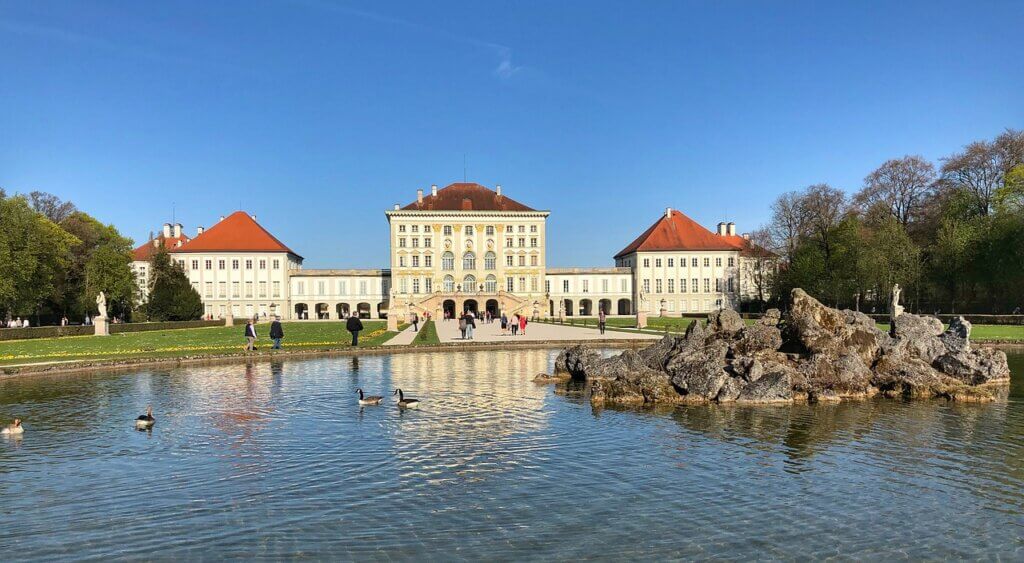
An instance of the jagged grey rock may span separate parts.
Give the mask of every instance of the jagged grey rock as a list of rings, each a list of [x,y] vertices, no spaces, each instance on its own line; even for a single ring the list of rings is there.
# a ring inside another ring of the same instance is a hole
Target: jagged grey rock
[[[776,371],[765,375],[756,381],[745,386],[737,397],[737,402],[760,403],[789,402],[793,399],[792,386],[789,371]]]
[[[754,322],[756,323],[754,324],[770,326],[778,326],[781,320],[781,313],[779,309],[771,308],[764,312],[761,318]]]
[[[801,289],[797,288],[792,291],[792,305],[788,315],[786,325],[796,343],[812,353],[824,353],[836,355],[850,348],[854,349],[867,364],[873,363],[883,345],[887,343],[889,337],[877,328],[871,318],[864,314],[852,311],[841,311],[826,307]]]
[[[952,319],[946,331],[939,337],[947,351],[955,353],[970,351],[970,335],[972,328],[972,324],[964,319],[961,315]]]
[[[1005,382],[1010,380],[1010,373],[1006,355],[1002,350],[982,349],[968,351],[952,352],[938,357],[934,363],[935,367],[944,373],[964,383],[971,385],[977,385],[996,382]]]
[[[708,318],[708,329],[713,333],[719,333],[734,334],[743,329],[745,325],[743,320],[737,312],[731,309],[724,308],[709,313]]]
[[[738,339],[732,346],[733,355],[748,355],[763,351],[774,351],[779,349],[783,344],[781,330],[774,326],[756,324],[745,327],[739,332]]]
[[[938,319],[906,313],[897,316],[890,335],[877,329],[870,318],[858,312],[830,309],[797,288],[792,295],[792,307],[782,325],[770,320],[746,327],[734,311],[719,311],[711,314],[707,331],[699,321],[691,323],[683,337],[667,336],[638,352],[628,351],[608,359],[582,345],[566,349],[556,358],[555,376],[588,380],[594,402],[636,403],[695,401],[779,402],[797,400],[834,400],[883,394],[890,397],[941,398],[970,401],[993,400],[996,393],[983,384],[1009,382],[1009,369],[1004,352],[987,349],[972,350],[969,342],[971,323],[955,318],[946,332]],[[555,378],[537,376],[543,383]]]
[[[728,376],[725,369],[728,347],[725,343],[716,341],[709,344],[703,348],[678,355],[670,359],[666,366],[666,370],[674,384],[691,398],[711,400],[715,398]]]

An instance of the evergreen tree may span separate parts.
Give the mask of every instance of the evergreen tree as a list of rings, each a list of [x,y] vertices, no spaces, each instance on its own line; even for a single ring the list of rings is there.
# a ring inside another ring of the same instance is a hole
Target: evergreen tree
[[[150,264],[151,283],[148,303],[146,304],[147,315],[150,321],[177,321],[196,320],[202,317],[203,308],[200,296],[191,286],[187,277],[182,269],[170,259],[169,255],[164,248],[153,254]]]

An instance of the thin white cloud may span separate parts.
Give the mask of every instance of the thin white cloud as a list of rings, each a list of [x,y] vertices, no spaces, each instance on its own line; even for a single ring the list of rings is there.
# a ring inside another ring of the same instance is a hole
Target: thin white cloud
[[[358,17],[378,22],[405,27],[454,42],[465,44],[491,51],[499,61],[492,71],[493,75],[503,80],[508,80],[525,67],[513,64],[512,59],[512,49],[508,46],[478,39],[461,34],[457,34],[411,21],[377,13],[341,6],[326,0],[292,0],[296,3],[309,7]]]

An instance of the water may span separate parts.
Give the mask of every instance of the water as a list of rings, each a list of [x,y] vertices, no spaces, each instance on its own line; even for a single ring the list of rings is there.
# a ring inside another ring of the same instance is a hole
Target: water
[[[533,374],[550,369],[556,351],[513,351],[320,359],[0,381],[0,420],[22,415],[28,429],[22,440],[0,439],[0,558],[45,560],[73,558],[182,558],[457,559],[886,558],[1024,558],[1024,383],[1016,379],[1009,400],[993,404],[876,401],[773,407],[702,406],[650,411],[594,409],[579,396],[529,382]],[[351,391],[359,386],[376,395],[399,386],[425,403],[419,411],[401,412],[392,405],[359,409]],[[135,431],[131,422],[152,402],[158,422],[152,433]],[[1014,354],[1011,367],[1024,374],[1024,354]]]

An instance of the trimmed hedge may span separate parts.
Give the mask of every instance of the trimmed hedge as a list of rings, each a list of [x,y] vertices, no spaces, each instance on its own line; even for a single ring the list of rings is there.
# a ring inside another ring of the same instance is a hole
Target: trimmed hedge
[[[47,338],[55,338],[69,336],[83,336],[94,335],[95,326],[74,325],[72,326],[52,326],[21,328],[6,328],[0,329],[0,341]],[[224,326],[224,320],[177,321],[113,324],[108,325],[111,334],[160,330],[166,330],[211,327]]]
[[[20,328],[0,328],[0,341],[5,340],[14,340],[47,338],[52,338],[66,336],[77,336],[92,335],[94,332],[94,326],[74,325],[76,326],[51,326]]]
[[[112,324],[108,325],[111,334],[131,332],[139,332],[159,330],[167,330],[224,326],[224,320],[198,320],[194,321],[176,321],[154,322]]]

